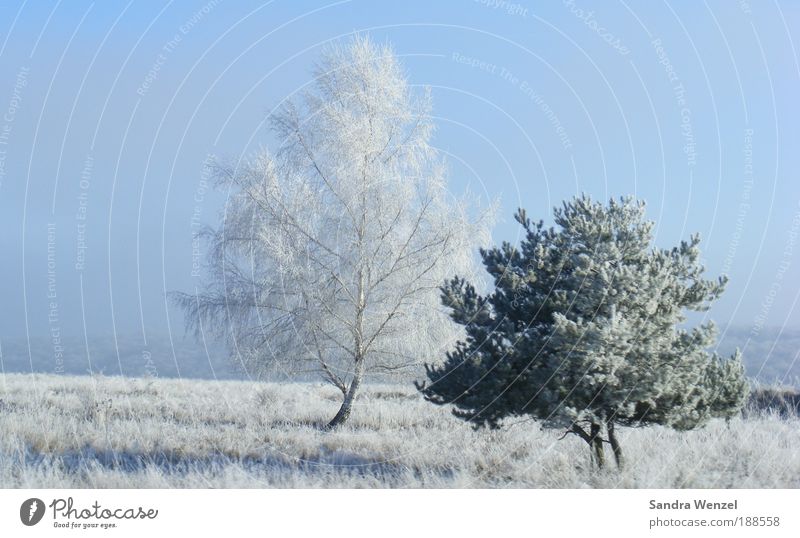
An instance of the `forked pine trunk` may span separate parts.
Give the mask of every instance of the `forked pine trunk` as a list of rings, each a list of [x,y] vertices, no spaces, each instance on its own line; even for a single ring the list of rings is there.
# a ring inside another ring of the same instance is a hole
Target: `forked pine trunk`
[[[621,447],[615,433],[615,426],[613,420],[607,420],[607,430],[610,444],[612,448],[617,466],[620,470],[623,466],[623,456]]]
[[[591,440],[590,447],[593,451],[594,459],[597,464],[598,468],[603,468],[605,464],[603,441],[601,434],[601,428],[600,424],[592,423],[590,432]]]
[[[588,432],[578,425],[573,422],[569,432],[576,434],[588,444],[590,451],[591,460],[597,464],[598,468],[602,468],[605,462],[604,453],[603,440],[601,436],[602,428],[600,424],[592,423]]]

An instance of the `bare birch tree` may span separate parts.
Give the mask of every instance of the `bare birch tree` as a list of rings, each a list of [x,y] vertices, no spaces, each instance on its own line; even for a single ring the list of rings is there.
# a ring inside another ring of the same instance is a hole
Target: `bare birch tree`
[[[333,427],[346,421],[364,378],[372,372],[393,372],[424,363],[457,338],[461,331],[439,304],[439,286],[455,274],[475,274],[474,248],[487,241],[493,209],[480,210],[465,198],[456,199],[448,193],[443,162],[431,144],[430,92],[415,97],[390,47],[377,46],[364,37],[326,51],[316,68],[313,89],[272,115],[269,121],[281,145],[274,153],[263,151],[240,166],[214,165],[219,182],[232,188],[220,228],[207,231],[209,277],[201,294],[175,294],[193,329],[214,330],[228,338],[231,349],[249,369],[261,372],[276,361],[295,372],[313,370],[342,391],[342,405],[328,425]]]

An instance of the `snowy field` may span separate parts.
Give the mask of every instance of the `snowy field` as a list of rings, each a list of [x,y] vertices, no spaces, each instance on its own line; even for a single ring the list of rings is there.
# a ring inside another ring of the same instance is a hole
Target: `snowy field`
[[[713,422],[703,429],[682,434],[665,428],[620,429],[627,462],[624,471],[593,469],[586,444],[573,436],[559,441],[560,432],[540,430],[535,421],[516,418],[500,431],[475,430],[450,415],[449,410],[425,402],[410,385],[367,385],[348,424],[335,432],[324,432],[319,427],[337,411],[341,395],[334,387],[311,384],[275,384],[251,382],[7,374],[0,378],[0,488],[159,488],[328,487],[495,488],[502,487],[575,488],[800,488],[800,421],[769,416]]]

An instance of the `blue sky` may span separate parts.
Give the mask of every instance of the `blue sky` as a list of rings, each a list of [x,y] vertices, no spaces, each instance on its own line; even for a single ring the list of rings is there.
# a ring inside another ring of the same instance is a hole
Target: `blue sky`
[[[447,155],[453,192],[469,189],[488,198],[501,197],[501,218],[494,239],[516,241],[519,231],[510,216],[521,205],[531,216],[549,221],[552,207],[581,191],[602,199],[631,193],[648,200],[648,215],[657,222],[656,245],[667,247],[699,231],[709,276],[726,272],[731,278],[727,293],[707,315],[723,325],[798,327],[800,199],[800,129],[798,43],[800,3],[794,2],[524,2],[471,1],[382,3],[357,0],[336,2],[73,2],[4,2],[0,8],[0,165],[0,339],[24,336],[140,334],[182,333],[182,316],[165,302],[166,290],[193,290],[192,218],[215,225],[225,196],[205,189],[200,171],[209,153],[236,159],[272,142],[263,122],[270,109],[309,83],[311,67],[322,46],[360,32],[393,44],[413,85],[432,87],[437,125],[435,144]]]

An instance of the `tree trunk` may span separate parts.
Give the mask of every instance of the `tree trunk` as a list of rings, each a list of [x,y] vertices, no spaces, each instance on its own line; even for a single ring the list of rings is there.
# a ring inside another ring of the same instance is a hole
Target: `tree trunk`
[[[353,377],[346,393],[342,404],[338,412],[328,424],[326,428],[331,429],[344,423],[349,417],[351,413],[353,403],[357,395],[363,377],[364,369],[364,360],[362,358],[356,361]]]
[[[607,428],[609,440],[610,444],[612,448],[617,466],[620,470],[623,466],[623,456],[621,447],[617,438],[615,434],[615,428],[613,420],[607,420]]]
[[[593,450],[594,459],[597,464],[598,468],[602,469],[605,463],[603,441],[601,434],[601,428],[600,424],[592,423],[590,432],[591,440],[590,446]]]

